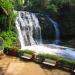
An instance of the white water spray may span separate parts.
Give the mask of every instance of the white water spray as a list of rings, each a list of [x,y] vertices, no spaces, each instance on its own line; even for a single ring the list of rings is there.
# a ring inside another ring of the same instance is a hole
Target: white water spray
[[[39,53],[43,53],[56,55],[61,56],[66,58],[75,59],[75,51],[69,48],[67,48],[59,46],[53,45],[49,45],[49,47],[48,47],[45,45],[46,46],[42,45],[44,46],[40,45],[38,45],[42,43],[41,32],[41,28],[39,24],[38,20],[34,13],[32,13],[24,11],[20,11],[19,10],[18,15],[16,19],[16,26],[18,33],[19,41],[20,39],[21,49],[25,50],[23,49],[31,50],[37,53],[38,54]],[[56,40],[59,40],[59,31],[58,26],[50,17],[49,20],[53,23],[56,33]],[[58,41],[55,42],[58,43]]]
[[[42,42],[41,32],[41,28],[39,24],[39,22],[35,14],[33,13],[28,12],[24,11],[19,11],[18,14],[16,21],[16,27],[18,31],[19,36],[18,34],[21,45],[21,48],[24,49],[25,47],[26,46],[38,44],[41,44]],[[35,32],[35,36],[34,34]]]

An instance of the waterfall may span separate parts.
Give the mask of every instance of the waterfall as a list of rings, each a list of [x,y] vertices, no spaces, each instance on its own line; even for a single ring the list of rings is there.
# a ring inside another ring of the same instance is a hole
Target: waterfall
[[[18,11],[18,14],[16,20],[16,26],[18,34],[18,38],[19,38],[21,46],[21,49],[26,50],[31,50],[38,54],[42,53],[46,54],[50,54],[59,56],[60,57],[64,57],[70,59],[74,59],[75,61],[75,49],[68,48],[60,46],[55,45],[51,44],[53,45],[50,44],[46,46],[47,45],[38,45],[42,43],[41,30],[41,26],[40,28],[39,22],[35,14],[30,12],[22,11]],[[55,29],[56,35],[55,44],[58,44],[60,39],[60,37],[59,39],[60,35],[58,25],[57,23],[47,16],[47,17],[50,21],[50,23],[51,21]]]
[[[16,24],[16,29],[17,27],[19,37],[17,37],[21,40],[19,40],[21,45],[22,50],[23,49],[25,45],[23,35],[22,37],[20,26],[19,27],[20,22],[18,18],[17,17]]]
[[[16,19],[16,26],[18,33],[19,38],[21,45],[21,49],[22,49],[26,48],[24,47],[30,45],[41,44],[42,42],[41,32],[41,28],[39,24],[39,22],[35,14],[30,12],[24,11],[18,11],[18,15]]]
[[[32,18],[34,25],[34,35],[36,44],[40,44],[39,43],[41,44],[42,43],[42,39],[41,28],[39,24],[39,21],[38,21],[36,16],[32,13]],[[37,40],[36,41],[36,39],[37,39]]]
[[[60,37],[59,27],[58,29],[58,24],[48,16],[47,17],[49,20],[53,25],[54,26],[56,35],[55,39],[53,43],[55,44],[59,44],[60,40],[59,36]]]

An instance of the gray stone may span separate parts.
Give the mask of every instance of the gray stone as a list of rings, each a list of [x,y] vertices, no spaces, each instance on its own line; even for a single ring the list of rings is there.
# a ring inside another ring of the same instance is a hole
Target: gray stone
[[[3,45],[4,41],[2,37],[0,37],[0,50],[3,50],[4,48],[4,43]]]

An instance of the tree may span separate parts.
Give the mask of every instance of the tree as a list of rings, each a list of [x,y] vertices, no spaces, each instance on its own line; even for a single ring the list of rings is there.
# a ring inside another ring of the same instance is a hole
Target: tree
[[[17,10],[21,10],[26,0],[12,0],[13,6],[14,4],[14,9]]]
[[[14,21],[14,15],[13,11],[14,7],[11,0],[5,0],[7,1],[3,0],[0,0],[0,6],[4,11],[7,15],[2,14],[1,16],[0,14],[0,23],[1,31],[6,30],[10,29],[8,30],[10,30],[12,25],[13,25]]]

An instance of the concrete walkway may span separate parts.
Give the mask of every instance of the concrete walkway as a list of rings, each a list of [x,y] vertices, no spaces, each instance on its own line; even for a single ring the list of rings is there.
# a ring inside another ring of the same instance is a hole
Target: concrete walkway
[[[44,69],[40,69],[42,68],[38,65],[30,62],[31,63],[10,63],[10,64],[7,70],[5,75],[45,75],[44,71],[42,70]]]
[[[0,58],[0,75],[73,75],[69,72],[67,72],[63,70],[53,68],[53,67],[45,65],[41,65],[40,67],[40,65],[33,62],[25,61],[27,60],[21,61],[19,58],[7,56],[3,56],[1,60]]]

